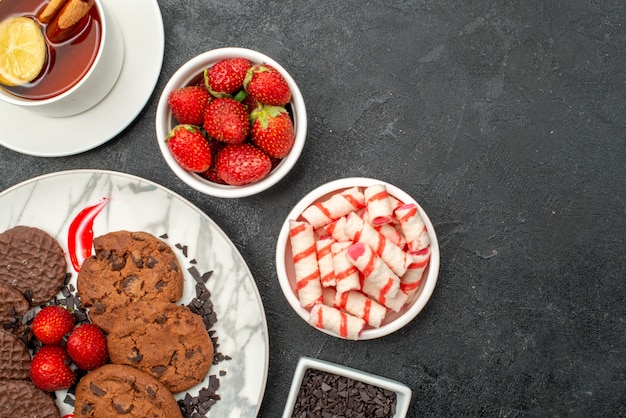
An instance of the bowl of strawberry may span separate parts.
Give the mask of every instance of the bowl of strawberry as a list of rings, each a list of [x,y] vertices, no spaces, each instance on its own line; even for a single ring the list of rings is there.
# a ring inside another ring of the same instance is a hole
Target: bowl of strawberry
[[[207,51],[193,58],[181,66],[168,81],[159,99],[156,114],[156,131],[159,148],[167,164],[184,183],[205,194],[225,198],[240,198],[260,193],[275,185],[293,168],[303,150],[307,131],[307,116],[303,97],[293,78],[277,61],[257,51],[232,47]]]

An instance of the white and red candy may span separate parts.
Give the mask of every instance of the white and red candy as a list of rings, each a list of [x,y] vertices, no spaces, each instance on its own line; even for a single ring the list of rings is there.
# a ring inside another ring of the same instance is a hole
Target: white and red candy
[[[296,273],[297,292],[301,305],[311,309],[308,323],[347,339],[357,339],[365,327],[379,328],[389,311],[399,312],[416,297],[425,271],[430,261],[430,240],[427,229],[415,203],[406,204],[389,194],[384,183],[361,188],[353,187],[337,193],[323,201],[312,204],[302,212],[300,220],[290,220],[290,235]]]
[[[321,303],[317,303],[312,308],[308,323],[318,328],[330,331],[344,338],[349,339],[356,340],[366,325],[364,320],[331,306],[328,306]]]
[[[350,260],[347,255],[348,248],[353,244],[350,242],[337,242],[332,245],[333,261],[333,266],[335,271],[336,283],[336,288],[337,292],[342,292],[359,289],[361,287],[359,271],[357,267]]]
[[[316,246],[317,259],[321,284],[324,287],[336,286],[337,280],[333,263],[333,258],[332,247],[334,243],[336,243],[335,239],[330,236],[327,236],[320,238],[315,242]]]
[[[382,259],[366,244],[362,242],[356,242],[346,250],[346,254],[349,261],[362,273],[364,278],[362,291],[371,298],[379,303],[388,307],[387,300],[395,297],[400,288],[400,279]]]
[[[366,188],[363,193],[365,198],[368,215],[371,223],[375,227],[391,223],[393,218],[393,209],[386,186],[382,184],[377,185],[373,185]]]
[[[409,265],[406,273],[401,277],[400,289],[408,295],[409,301],[412,301],[418,290],[425,270],[430,260],[430,247],[428,246],[416,252],[408,252],[412,257],[412,261]]]
[[[410,203],[400,206],[395,209],[395,214],[399,222],[402,231],[406,239],[410,251],[418,251],[426,247],[430,244],[430,239],[424,222],[419,213],[417,205]]]
[[[322,301],[322,289],[317,257],[315,236],[311,225],[306,222],[291,220],[289,226],[290,230],[289,234],[292,251],[293,261],[296,279],[296,289],[300,303],[304,307],[310,307],[316,303]]]
[[[334,306],[364,320],[366,324],[374,328],[379,328],[387,313],[387,308],[359,291],[349,291],[342,293],[336,293],[333,301]]]
[[[345,227],[345,232],[353,242],[362,242],[367,244],[376,254],[380,256],[396,275],[401,276],[404,274],[410,261],[406,252],[389,240],[369,223],[364,221],[361,217],[355,214],[349,214]]]
[[[365,206],[365,198],[362,192],[356,186],[337,194],[324,201],[315,203],[305,209],[301,215],[313,228],[318,228],[323,226],[348,214]]]

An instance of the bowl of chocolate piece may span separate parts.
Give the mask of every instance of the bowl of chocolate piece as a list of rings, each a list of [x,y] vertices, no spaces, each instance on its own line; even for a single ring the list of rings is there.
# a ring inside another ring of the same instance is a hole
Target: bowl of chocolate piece
[[[326,361],[306,357],[302,357],[298,362],[282,418],[318,416],[342,416],[390,418],[403,418],[407,415],[412,395],[411,389],[407,386],[396,381],[352,368]]]

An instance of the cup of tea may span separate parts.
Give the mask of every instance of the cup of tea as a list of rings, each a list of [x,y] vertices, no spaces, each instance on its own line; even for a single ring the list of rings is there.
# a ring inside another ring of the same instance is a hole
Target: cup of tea
[[[102,100],[114,86],[122,68],[124,56],[124,42],[120,27],[101,0],[17,0],[13,1],[0,1],[0,32],[4,32],[0,44],[0,55],[4,54],[0,63],[0,100],[46,116],[63,117],[75,115],[90,109]],[[16,47],[10,43],[28,45],[29,58],[10,57],[11,49]],[[16,65],[3,67],[2,62],[9,63],[11,59],[23,59],[21,66]]]

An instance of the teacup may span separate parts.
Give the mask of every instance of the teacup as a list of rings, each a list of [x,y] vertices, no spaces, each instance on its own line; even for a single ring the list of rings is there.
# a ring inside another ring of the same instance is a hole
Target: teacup
[[[0,100],[46,116],[57,117],[65,117],[75,115],[90,109],[101,101],[115,85],[123,64],[124,56],[124,41],[119,25],[104,5],[102,0],[93,0],[94,4],[85,19],[90,19],[90,26],[86,27],[74,41],[54,43],[46,33],[47,57],[41,73],[34,81],[21,86],[0,86]],[[11,16],[20,13],[35,18],[47,2],[39,0],[19,0],[14,8],[19,10],[8,10]],[[43,33],[53,22],[41,25]],[[73,76],[66,75],[73,72]]]

